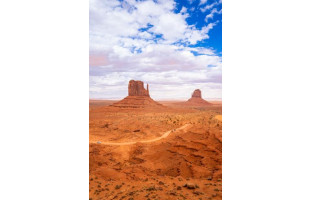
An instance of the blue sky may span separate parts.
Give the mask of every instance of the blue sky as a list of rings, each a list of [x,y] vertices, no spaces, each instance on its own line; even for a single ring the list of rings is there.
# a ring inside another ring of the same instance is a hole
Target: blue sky
[[[209,33],[210,39],[199,41],[197,45],[192,45],[194,46],[198,46],[210,48],[215,49],[216,53],[221,54],[222,52],[222,13],[214,14],[212,18],[208,18],[208,20],[206,23],[206,16],[211,13],[212,9],[217,9],[218,11],[222,10],[222,5],[219,1],[213,0],[209,0],[204,3],[202,3],[198,0],[194,1],[184,0],[179,0],[175,2],[177,6],[176,13],[181,11],[182,7],[188,8],[187,9],[188,14],[189,12],[189,17],[186,19],[187,23],[191,25],[195,25],[197,28],[201,28],[207,24],[207,22],[217,22],[217,24]],[[203,10],[208,6],[213,6],[208,9],[209,10]]]
[[[129,79],[140,80],[150,84],[150,96],[155,99],[188,99],[192,91],[198,88],[202,90],[202,96],[207,99],[221,99],[222,57],[222,9],[221,0],[184,0],[180,1],[168,0],[104,0],[90,0],[90,19],[89,35],[90,47],[89,51],[90,57],[90,98],[99,99],[123,99],[127,94],[127,86]]]

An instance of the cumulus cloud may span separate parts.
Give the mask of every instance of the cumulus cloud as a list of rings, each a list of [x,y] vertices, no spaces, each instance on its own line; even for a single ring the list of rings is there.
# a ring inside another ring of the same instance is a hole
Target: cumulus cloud
[[[215,8],[211,10],[213,11],[209,12],[211,13],[207,15],[205,19],[206,22],[208,22],[208,20],[213,18],[215,14],[219,14],[222,13],[222,10],[218,10]]]
[[[187,8],[183,6],[180,12],[181,13],[183,14],[187,12]]]
[[[176,13],[176,3],[172,0],[158,0],[155,2],[151,0],[144,1],[126,0],[121,2],[116,0],[90,0],[90,36],[89,40],[90,46],[90,98],[121,99],[127,95],[127,87],[128,81],[132,79],[141,80],[150,84],[151,96],[155,99],[173,99],[177,98],[186,99],[195,88],[206,89],[203,92],[206,98],[221,98],[221,65],[222,61],[220,56],[216,55],[212,49],[201,47],[194,47],[198,42],[209,38],[208,32],[216,25],[216,22],[207,24],[201,28],[198,28],[194,25],[190,25],[185,21],[189,16],[187,8],[182,7],[180,11]]]
[[[211,4],[208,4],[205,6],[199,9],[203,12],[207,12],[206,11],[211,9],[218,5],[220,5],[222,3],[221,0],[217,2],[218,1],[216,1]]]

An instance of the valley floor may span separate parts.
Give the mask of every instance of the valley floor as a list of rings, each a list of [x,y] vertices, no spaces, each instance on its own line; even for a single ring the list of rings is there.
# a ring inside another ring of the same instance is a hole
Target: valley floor
[[[89,148],[90,178],[89,194],[91,200],[100,199],[122,199],[129,200],[156,199],[160,200],[165,199],[222,199],[222,132],[221,103],[211,107],[193,108],[183,108],[170,106],[165,109],[158,110],[110,109],[107,104],[101,105],[97,101],[95,105],[90,102],[90,144]],[[126,145],[117,145],[121,143]]]

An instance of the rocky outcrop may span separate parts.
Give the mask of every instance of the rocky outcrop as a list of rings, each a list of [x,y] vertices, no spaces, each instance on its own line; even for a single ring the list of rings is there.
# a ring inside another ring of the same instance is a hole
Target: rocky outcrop
[[[192,93],[192,97],[198,98],[202,98],[201,93],[202,92],[198,89],[197,89]]]
[[[207,106],[212,105],[212,104],[202,98],[201,91],[202,90],[197,89],[192,93],[192,97],[186,102],[185,103],[186,105],[193,106]]]
[[[112,106],[114,107],[125,108],[145,108],[160,107],[158,106],[163,107],[163,106],[149,97],[145,96],[127,96],[122,100],[113,104]]]
[[[147,89],[144,88],[144,83],[141,81],[130,80],[128,86],[128,96],[126,97],[122,100],[111,105],[112,107],[125,108],[149,108],[160,107],[164,107],[164,106],[155,101],[150,97],[148,83],[147,85]]]
[[[141,81],[130,80],[129,82],[128,89],[128,96],[149,96],[148,83],[147,85],[147,89],[144,88],[144,83]]]

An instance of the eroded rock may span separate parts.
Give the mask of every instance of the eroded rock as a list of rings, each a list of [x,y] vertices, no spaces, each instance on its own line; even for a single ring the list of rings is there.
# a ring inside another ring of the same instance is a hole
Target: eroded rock
[[[202,98],[201,95],[201,90],[197,89],[192,93],[192,97],[201,98]]]
[[[129,82],[128,89],[128,96],[149,96],[148,83],[147,85],[147,89],[144,88],[144,83],[141,81],[130,80]]]

